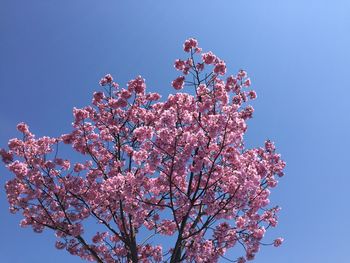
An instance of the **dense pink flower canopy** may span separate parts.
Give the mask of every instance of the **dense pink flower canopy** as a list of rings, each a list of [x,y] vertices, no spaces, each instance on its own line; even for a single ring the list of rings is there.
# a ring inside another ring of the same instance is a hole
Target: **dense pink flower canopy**
[[[0,153],[9,170],[16,176],[5,184],[11,212],[22,212],[21,226],[31,226],[36,233],[51,228],[57,236],[56,246],[89,261],[112,263],[117,262],[217,262],[231,247],[237,247],[237,257],[229,260],[240,263],[253,259],[259,249],[266,230],[277,225],[278,206],[270,206],[269,191],[277,185],[277,178],[283,176],[284,163],[276,152],[274,144],[268,140],[262,148],[245,149],[243,137],[247,129],[247,120],[252,118],[253,108],[247,103],[256,97],[256,93],[250,89],[251,82],[244,70],[224,78],[226,71],[226,63],[211,52],[203,53],[196,39],[188,39],[184,44],[184,50],[189,56],[185,59],[176,59],[174,67],[182,74],[171,83],[176,90],[188,90],[189,93],[174,93],[162,102],[158,93],[147,93],[144,79],[140,76],[128,82],[126,88],[121,88],[108,73],[100,82],[103,91],[94,92],[91,106],[73,110],[74,118],[73,131],[55,138],[43,137],[37,139],[23,122],[16,127],[23,135],[23,139],[10,139],[7,150],[1,149]],[[57,146],[62,143],[69,145],[87,160],[77,164],[58,156]],[[160,236],[173,236],[173,245],[162,244]],[[92,220],[98,223],[96,229],[88,229],[86,224]],[[270,244],[278,247],[284,239],[278,238]]]

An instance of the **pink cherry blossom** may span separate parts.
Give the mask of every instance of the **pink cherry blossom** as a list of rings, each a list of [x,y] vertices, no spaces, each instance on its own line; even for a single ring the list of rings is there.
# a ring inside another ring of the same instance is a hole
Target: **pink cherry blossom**
[[[202,59],[205,64],[212,64],[216,61],[217,57],[211,52],[206,52],[208,53],[203,53],[202,55]]]
[[[132,95],[132,94],[129,90],[123,89],[122,89],[120,93],[121,98],[125,99],[125,100],[129,99]]]
[[[113,80],[113,78],[110,74],[106,74],[100,81],[100,85],[103,86],[107,85],[108,84],[112,84]]]
[[[256,99],[257,95],[255,91],[250,91],[248,94],[251,100],[252,99]]]
[[[187,40],[186,40],[183,47],[184,47],[184,51],[186,52],[190,52],[191,49],[196,49],[196,52],[201,51],[198,48],[198,43],[196,39],[192,38],[191,38]]]
[[[128,91],[130,92],[135,91],[136,94],[144,93],[146,88],[145,80],[140,76],[139,76],[133,80],[130,80],[128,83]]]
[[[17,126],[17,130],[25,134],[27,134],[29,132],[28,127],[28,125],[22,122],[23,123],[19,123]]]
[[[185,69],[186,65],[186,64],[183,60],[177,59],[174,64],[174,66],[177,70],[181,71]]]
[[[94,92],[93,97],[93,104],[97,105],[96,104],[101,102],[104,98],[104,96],[103,92]]]
[[[284,239],[282,238],[278,238],[274,240],[274,246],[277,247],[278,247],[283,243]]]
[[[196,40],[192,38],[185,41],[184,47],[187,57],[175,61],[175,68],[182,74],[171,83],[176,90],[182,89],[186,82],[189,92],[175,93],[162,100],[158,93],[147,93],[145,80],[140,75],[127,83],[127,88],[121,88],[109,73],[100,80],[101,89],[93,94],[91,105],[73,109],[72,131],[54,138],[45,136],[37,138],[24,122],[16,126],[22,137],[9,140],[8,149],[0,149],[2,159],[12,176],[7,182],[5,187],[11,213],[22,212],[21,227],[31,227],[35,233],[53,229],[57,240],[55,246],[83,259],[100,263],[129,262],[219,262],[232,247],[243,246],[243,253],[229,260],[240,263],[254,259],[265,239],[266,231],[277,226],[279,207],[273,206],[270,197],[271,191],[278,186],[278,178],[283,176],[285,164],[272,141],[266,140],[262,147],[246,148],[244,138],[254,111],[250,103],[256,96],[255,91],[246,89],[251,85],[246,71],[241,70],[225,79],[226,64],[211,52],[203,53]],[[71,158],[62,155],[56,148],[63,144],[74,151]],[[278,238],[269,244],[279,247],[284,238]],[[77,160],[76,154],[82,155]]]
[[[4,149],[0,149],[0,156],[2,157],[2,161],[6,164],[11,163],[13,160],[13,155],[5,150]]]
[[[251,82],[249,78],[245,80],[243,84],[244,85],[242,86],[249,87],[251,86]]]
[[[219,61],[219,62],[215,64],[214,71],[216,74],[223,75],[226,73],[226,65],[224,61]]]
[[[172,83],[172,86],[177,90],[179,90],[183,88],[184,84],[185,77],[183,76],[179,76],[179,77],[175,79]]]

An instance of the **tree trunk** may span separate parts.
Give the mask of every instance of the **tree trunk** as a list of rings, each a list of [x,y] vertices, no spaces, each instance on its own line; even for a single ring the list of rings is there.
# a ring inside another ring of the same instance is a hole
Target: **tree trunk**
[[[181,245],[182,241],[181,239],[180,239],[178,239],[175,246],[173,253],[171,257],[170,263],[176,263],[180,262],[182,253],[182,246],[181,248],[182,244]]]

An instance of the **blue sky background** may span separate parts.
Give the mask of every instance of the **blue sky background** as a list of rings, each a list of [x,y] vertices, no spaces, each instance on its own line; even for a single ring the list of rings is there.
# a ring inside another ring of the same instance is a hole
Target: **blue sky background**
[[[253,119],[249,123],[249,131],[246,137],[249,146],[260,146],[267,137],[274,141],[287,163],[286,175],[272,194],[272,203],[282,205],[279,227],[267,236],[266,241],[278,236],[285,237],[285,242],[281,248],[263,247],[255,262],[260,263],[274,262],[293,263],[297,262],[340,263],[350,262],[348,251],[350,243],[349,210],[350,114],[350,1],[297,0],[277,1],[268,0],[184,1],[143,1],[45,0],[0,0],[0,146],[5,147],[9,138],[18,136],[15,127],[18,122],[25,121],[38,136],[46,135],[55,136],[69,132],[72,119],[72,108],[90,104],[92,91],[99,89],[98,80],[106,73],[111,73],[121,85],[139,74],[146,78],[149,90],[159,92],[166,97],[172,90],[169,83],[177,74],[172,65],[175,59],[182,56],[182,42],[189,37],[196,37],[204,50],[211,50],[227,62],[229,73],[234,73],[241,68],[247,69],[259,97],[253,104],[256,111]],[[34,234],[31,229],[23,229],[18,226],[20,217],[9,214],[3,186],[10,176],[1,164],[0,171],[0,247],[1,263],[23,263],[60,262],[77,263],[82,261],[54,248],[54,235],[49,231],[45,234]]]

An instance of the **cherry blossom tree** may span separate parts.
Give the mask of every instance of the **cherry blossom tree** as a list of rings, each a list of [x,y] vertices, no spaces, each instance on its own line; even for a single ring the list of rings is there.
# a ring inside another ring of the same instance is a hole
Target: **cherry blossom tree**
[[[252,118],[253,108],[247,103],[256,97],[256,93],[250,89],[251,82],[244,70],[224,78],[226,71],[226,63],[211,52],[204,53],[195,39],[187,39],[184,44],[184,50],[188,55],[186,59],[176,59],[174,66],[181,74],[172,83],[174,89],[188,92],[172,94],[162,102],[158,93],[147,93],[144,79],[140,76],[128,82],[126,88],[121,88],[108,73],[100,82],[101,90],[94,93],[91,105],[80,109],[73,108],[74,120],[72,132],[55,138],[46,137],[36,138],[25,123],[18,124],[17,128],[23,135],[22,139],[10,139],[7,150],[1,149],[2,160],[15,177],[5,184],[11,213],[21,212],[23,216],[20,226],[30,226],[39,233],[46,229],[54,230],[57,239],[56,246],[84,259],[101,263],[128,262],[217,262],[221,259],[240,263],[254,259],[267,229],[276,226],[279,207],[270,205],[270,190],[277,185],[277,178],[283,176],[284,163],[276,152],[274,144],[268,140],[262,148],[245,149],[243,138],[247,128],[247,120]],[[84,161],[76,162],[58,156],[58,144],[66,144],[81,155]],[[225,258],[225,253],[232,247],[237,247],[237,258]],[[270,245],[279,246],[284,239],[278,237]],[[88,222],[95,222],[96,229],[87,228]],[[164,236],[169,240],[174,244],[164,243]]]

